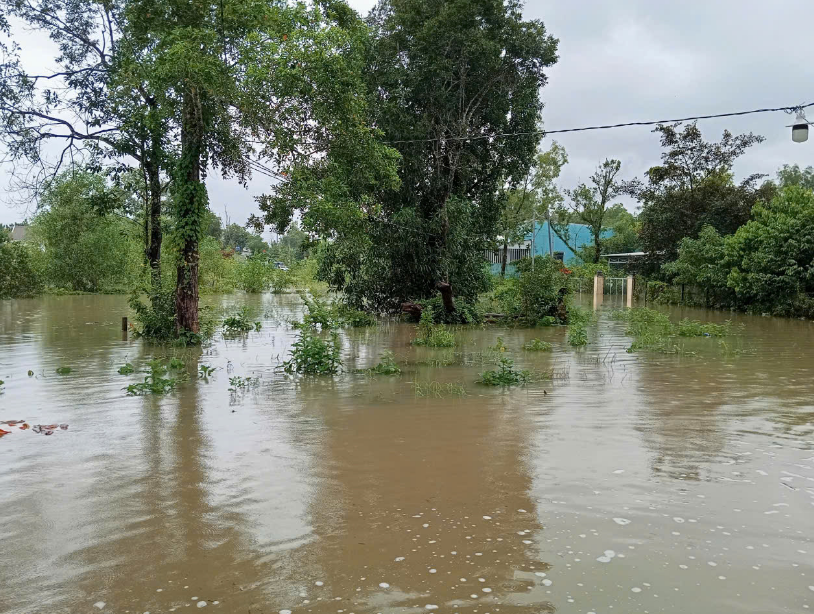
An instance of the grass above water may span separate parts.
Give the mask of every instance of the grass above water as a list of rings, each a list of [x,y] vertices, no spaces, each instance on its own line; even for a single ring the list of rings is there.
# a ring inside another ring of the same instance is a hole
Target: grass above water
[[[628,354],[640,350],[647,350],[670,354],[692,355],[696,353],[685,348],[682,338],[724,338],[736,333],[736,328],[729,319],[722,324],[704,323],[697,320],[684,319],[674,324],[666,314],[646,307],[612,311],[610,319],[627,322],[626,334],[635,339],[627,350]]]

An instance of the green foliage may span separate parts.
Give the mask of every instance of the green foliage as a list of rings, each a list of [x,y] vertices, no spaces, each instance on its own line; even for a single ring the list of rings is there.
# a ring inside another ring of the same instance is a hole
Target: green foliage
[[[328,302],[309,295],[305,291],[300,291],[299,295],[305,304],[307,311],[303,319],[303,326],[319,326],[323,329],[342,327],[367,327],[376,325],[376,318],[372,314],[357,310],[339,301]]]
[[[523,345],[523,349],[529,351],[550,351],[554,348],[552,344],[536,338],[528,342]]]
[[[538,325],[544,327],[553,326],[557,324],[557,319],[552,316],[545,316],[538,321]]]
[[[679,244],[677,260],[664,264],[663,271],[677,283],[696,285],[708,290],[718,293],[727,292],[727,279],[730,269],[727,265],[727,238],[720,235],[712,226],[706,225],[700,231],[696,240],[686,236]]]
[[[569,266],[571,272],[568,276],[569,284],[573,293],[581,288],[582,292],[593,293],[593,288],[594,278],[597,272],[602,272],[606,277],[610,275],[610,272],[607,260],[602,260],[600,263],[586,262]]]
[[[732,266],[727,278],[727,286],[734,290],[739,303],[753,310],[770,312],[779,315],[814,315],[814,310],[807,298],[814,290],[814,192],[800,187],[789,187],[780,192],[769,204],[757,204],[752,211],[753,219],[737,230],[734,235],[726,240],[726,262]]]
[[[253,322],[252,313],[248,306],[242,306],[235,313],[224,318],[223,323],[224,332],[228,334],[235,334],[248,332],[255,329],[255,323]]]
[[[797,164],[792,165],[784,164],[777,172],[777,182],[780,188],[784,188],[792,186],[796,186],[812,190],[814,190],[814,166],[809,166],[803,169]]]
[[[608,254],[619,253],[629,253],[643,250],[640,237],[640,225],[637,216],[628,211],[622,204],[615,204],[607,209],[604,218],[604,226],[612,230],[612,235],[602,239],[603,252]]]
[[[587,326],[584,322],[576,321],[568,324],[568,332],[567,339],[569,344],[573,347],[582,347],[588,344]]]
[[[408,0],[404,2],[382,2],[368,19],[372,35],[363,64],[355,67],[367,82],[361,84],[368,107],[361,110],[381,132],[381,142],[393,142],[396,150],[372,149],[364,165],[367,176],[353,182],[348,190],[336,189],[343,183],[326,172],[310,182],[316,192],[309,198],[280,195],[276,201],[267,203],[268,221],[291,221],[294,208],[301,210],[303,227],[310,233],[332,240],[324,246],[320,277],[335,289],[343,291],[352,305],[380,312],[397,310],[404,301],[434,297],[437,281],[449,282],[455,297],[474,301],[487,284],[482,250],[492,245],[503,201],[499,195],[504,185],[518,183],[527,171],[537,145],[536,131],[542,106],[539,93],[546,80],[544,70],[556,61],[556,43],[539,21],[524,21],[518,1],[486,0]],[[515,139],[468,138],[518,131],[528,135]],[[339,159],[334,168],[350,174],[351,167]],[[402,156],[397,176],[390,172],[398,155]]]
[[[19,242],[2,242],[0,246],[0,299],[20,298],[35,296],[41,293],[44,287],[43,262],[42,254],[31,244]]]
[[[176,370],[185,368],[185,362],[180,359],[176,357],[172,357],[169,362],[169,369]]]
[[[725,337],[733,334],[733,327],[730,320],[723,324],[705,323],[685,319],[674,325],[666,314],[649,308],[633,308],[626,310],[613,311],[610,318],[627,322],[626,334],[635,338],[633,342],[627,351],[631,353],[640,349],[644,349],[671,354],[691,354],[677,341],[676,337]]]
[[[199,367],[199,377],[202,379],[206,379],[210,377],[214,372],[217,368],[201,364]]]
[[[465,388],[461,383],[448,382],[442,383],[435,380],[430,382],[412,382],[412,386],[416,397],[432,397],[436,398],[455,397],[463,397],[467,395]]]
[[[396,362],[393,352],[389,351],[385,351],[382,355],[380,362],[372,369],[373,373],[384,375],[396,375],[401,373],[401,369]]]
[[[579,184],[575,189],[567,191],[570,201],[563,212],[567,214],[569,218],[587,225],[590,230],[593,241],[594,252],[591,261],[599,264],[603,246],[602,234],[605,224],[605,216],[612,200],[623,194],[624,186],[617,178],[621,168],[621,161],[607,158],[590,178],[590,186],[583,183]]]
[[[116,190],[107,186],[103,175],[72,169],[60,175],[48,185],[42,196],[40,212],[35,216],[31,227],[34,238],[43,247],[44,275],[47,283],[61,289],[85,292],[127,292],[136,284],[142,274],[139,226],[119,213],[116,201],[124,199]],[[110,201],[114,203],[100,210],[100,201]]]
[[[274,270],[270,262],[264,256],[254,256],[247,259],[239,265],[239,287],[247,293],[262,293],[267,291],[272,285],[272,278]]]
[[[567,318],[566,300],[570,290],[566,275],[561,270],[563,264],[549,256],[535,256],[532,263],[532,259],[525,259],[518,262],[516,266],[519,273],[519,278],[516,286],[518,294],[517,302],[522,316],[529,324],[534,325],[545,317],[554,317],[563,322]]]
[[[482,321],[482,313],[474,302],[460,298],[455,301],[455,312],[447,312],[444,307],[442,298],[439,294],[431,298],[417,301],[415,303],[421,306],[423,318],[425,311],[429,313],[428,317],[436,324],[474,324]]]
[[[431,311],[427,310],[422,312],[420,321],[417,327],[417,337],[412,341],[412,345],[432,347],[453,347],[455,344],[455,338],[454,333],[442,324],[434,324]]]
[[[259,384],[259,379],[257,378],[237,376],[229,377],[229,382],[230,386],[228,390],[233,393],[255,387]]]
[[[291,350],[291,358],[283,363],[284,370],[288,373],[296,373],[320,375],[332,375],[338,372],[342,364],[340,353],[341,348],[337,330],[331,330],[327,339],[323,338],[310,326],[302,326],[299,331],[299,335]]]
[[[201,240],[199,247],[200,258],[199,269],[199,289],[202,294],[223,294],[232,292],[238,287],[238,283],[241,264],[232,254],[224,252],[218,240],[210,236],[204,236]]]
[[[642,245],[653,265],[677,259],[679,242],[685,237],[696,238],[704,226],[710,226],[723,235],[730,234],[749,220],[752,208],[758,201],[770,199],[775,188],[770,184],[755,188],[758,176],[749,177],[738,185],[734,183],[731,171],[734,161],[753,145],[764,141],[763,137],[748,134],[734,136],[726,130],[719,142],[705,142],[695,122],[679,129],[679,125],[661,125],[654,130],[660,134],[663,149],[661,166],[652,167],[647,173],[645,186],[635,181],[628,186],[628,191],[643,204],[640,216]]]
[[[118,373],[122,375],[129,375],[135,372],[135,369],[131,363],[127,363],[118,369]]]
[[[175,290],[161,290],[150,296],[149,304],[142,302],[139,293],[135,292],[131,295],[129,303],[130,307],[135,313],[136,324],[135,337],[141,337],[153,343],[163,343],[176,339],[175,308]]]
[[[72,372],[72,368],[70,367],[64,366],[56,369],[56,373],[60,375],[67,375],[71,373]]]
[[[529,382],[530,372],[525,370],[519,371],[514,368],[512,360],[503,356],[500,360],[499,369],[482,372],[477,382],[478,383],[489,386],[507,386]]]
[[[186,380],[187,376],[185,373],[179,374],[175,377],[164,377],[167,373],[168,367],[161,359],[153,359],[147,363],[149,371],[142,382],[128,385],[125,389],[129,395],[138,396],[150,394],[154,394],[161,395],[170,392],[176,388],[178,384]],[[170,363],[170,368],[175,368]]]
[[[290,271],[286,271],[277,268],[271,267],[269,271],[269,281],[272,293],[277,294],[284,293],[292,284],[292,275]]]
[[[731,335],[732,323],[730,319],[723,324],[705,323],[695,320],[683,319],[678,323],[676,332],[679,336],[688,337],[724,337]]]
[[[501,353],[506,352],[507,348],[502,337],[498,336],[495,345],[490,347],[489,349],[495,352]]]

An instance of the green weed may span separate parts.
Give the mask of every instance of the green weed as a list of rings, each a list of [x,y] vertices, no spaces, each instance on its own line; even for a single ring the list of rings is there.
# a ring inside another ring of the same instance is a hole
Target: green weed
[[[453,347],[455,344],[455,338],[454,333],[443,324],[434,324],[432,318],[432,314],[430,310],[426,310],[422,312],[419,324],[417,328],[417,337],[412,341],[413,345],[432,347]]]
[[[149,394],[165,394],[175,389],[178,384],[186,380],[188,376],[184,372],[175,377],[164,377],[168,370],[167,366],[161,359],[154,359],[146,363],[149,370],[143,381],[138,383],[129,385],[125,389],[129,395],[139,396]]]
[[[254,329],[255,327],[251,317],[250,310],[247,306],[243,306],[234,314],[224,318],[223,323],[224,332],[228,334],[238,334],[248,332]]]
[[[554,348],[552,344],[536,338],[524,344],[523,349],[529,351],[550,351]]]
[[[131,374],[135,372],[135,369],[131,363],[127,363],[118,369],[118,373],[122,375],[127,375]]]
[[[396,375],[401,373],[401,369],[396,362],[393,352],[385,350],[380,361],[371,371],[376,374],[385,375]]]
[[[185,368],[185,363],[181,360],[175,357],[172,357],[169,362],[169,369],[177,370]]]
[[[205,379],[212,375],[216,368],[205,365],[199,365],[199,378]]]
[[[227,389],[231,392],[234,393],[258,386],[259,384],[259,378],[237,376],[229,378],[230,387]]]
[[[72,368],[70,367],[64,366],[56,369],[56,373],[60,375],[67,375],[71,373],[72,372]]]
[[[462,383],[442,383],[435,381],[430,382],[412,382],[412,386],[416,397],[429,397],[442,398],[450,396],[462,397],[467,395],[466,391]]]
[[[500,366],[498,370],[485,371],[481,373],[477,383],[490,386],[507,386],[529,382],[530,376],[530,372],[525,370],[519,371],[514,368],[512,360],[504,357],[500,359]]]

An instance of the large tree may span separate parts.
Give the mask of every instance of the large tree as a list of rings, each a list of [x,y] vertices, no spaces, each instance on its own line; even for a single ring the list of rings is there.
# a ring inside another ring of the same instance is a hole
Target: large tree
[[[622,166],[620,160],[606,159],[589,179],[589,184],[581,183],[575,188],[566,192],[569,198],[566,206],[571,218],[575,221],[583,223],[589,227],[593,240],[593,250],[592,259],[594,263],[599,263],[602,250],[602,231],[606,228],[605,219],[606,213],[613,200],[623,193],[624,184],[617,178]]]
[[[679,243],[684,237],[697,238],[701,229],[707,224],[722,234],[731,234],[749,219],[752,208],[757,201],[771,198],[772,186],[755,187],[761,175],[751,175],[738,184],[733,181],[732,167],[735,161],[750,147],[763,141],[763,137],[751,134],[733,135],[725,130],[719,142],[706,142],[695,122],[682,127],[678,124],[658,126],[654,131],[660,135],[663,151],[661,165],[647,170],[645,183],[633,182],[628,186],[629,192],[641,202],[642,208],[640,215],[642,244],[652,268],[657,269],[661,263],[673,260],[677,257]]]
[[[81,161],[99,169],[106,165],[116,179],[133,161],[138,165],[144,185],[139,191],[143,198],[144,212],[145,257],[151,269],[154,285],[159,281],[162,237],[161,218],[163,198],[167,183],[162,177],[167,158],[166,121],[143,77],[146,67],[142,56],[123,32],[126,0],[3,0],[4,13],[56,43],[58,54],[47,62],[49,68],[38,74],[26,70],[19,57],[29,51],[13,42],[3,49],[3,60],[0,64],[0,137],[12,161],[25,161],[25,167],[15,169],[16,178],[38,195],[60,172],[66,163],[75,164]],[[12,34],[8,24],[4,23],[6,33]]]
[[[351,194],[341,216],[324,210],[320,201],[298,203],[303,211],[303,228],[331,240],[326,246],[321,274],[353,302],[376,309],[394,309],[405,300],[429,297],[441,291],[447,311],[454,310],[453,294],[469,298],[485,284],[482,253],[495,236],[502,203],[501,186],[518,184],[528,171],[538,140],[537,130],[541,112],[540,87],[546,83],[545,68],[555,63],[557,41],[547,34],[541,21],[523,21],[519,2],[498,0],[382,0],[367,19],[373,31],[365,73],[368,83],[370,118],[385,142],[393,146],[401,156],[398,188],[380,184],[374,192]]]

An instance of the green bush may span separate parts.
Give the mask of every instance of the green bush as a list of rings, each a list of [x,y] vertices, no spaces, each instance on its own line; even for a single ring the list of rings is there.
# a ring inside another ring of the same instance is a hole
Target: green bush
[[[499,370],[492,370],[481,373],[477,383],[489,386],[508,386],[528,382],[531,374],[526,370],[521,371],[515,370],[511,359],[504,357],[500,359]]]
[[[176,340],[175,297],[175,290],[162,290],[150,296],[148,303],[142,302],[139,293],[135,292],[131,295],[129,304],[131,309],[135,312],[136,327],[135,332],[135,337],[142,337],[148,341],[161,343]]]
[[[396,361],[392,351],[385,351],[380,361],[372,370],[374,373],[384,375],[396,375],[402,372]]]
[[[569,344],[574,347],[581,347],[587,345],[588,341],[587,328],[585,322],[574,322],[568,325],[568,334],[567,339]]]
[[[561,321],[567,319],[566,300],[570,291],[567,276],[561,271],[562,263],[548,256],[537,256],[533,259],[523,259],[516,264],[516,268],[519,274],[517,285],[521,314],[528,323],[535,324],[546,317],[553,317]]]
[[[219,241],[212,237],[207,236],[202,238],[199,248],[200,259],[199,270],[199,293],[204,294],[220,294],[231,293],[237,288],[240,265],[232,253],[225,254]]]
[[[272,285],[272,266],[267,259],[261,256],[254,256],[239,264],[238,272],[239,287],[247,293],[262,293],[267,291]]]
[[[323,339],[309,326],[305,326],[300,329],[298,339],[293,345],[291,351],[291,358],[283,363],[284,370],[288,373],[296,373],[322,375],[334,374],[338,372],[342,364],[340,357],[340,343],[336,330],[331,330],[328,339]]]
[[[0,299],[19,298],[35,296],[43,292],[44,282],[42,271],[41,255],[34,246],[26,243],[14,242],[0,243]]]

